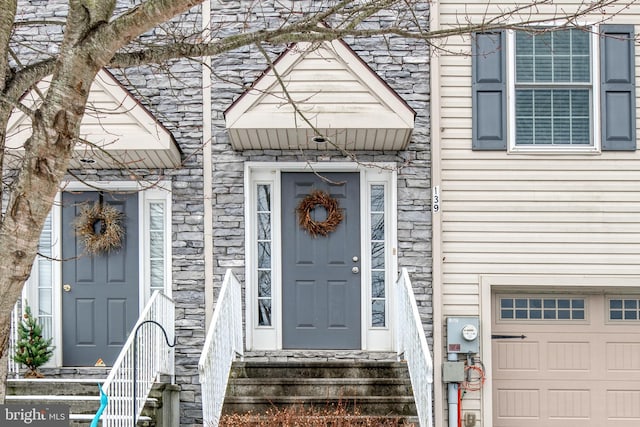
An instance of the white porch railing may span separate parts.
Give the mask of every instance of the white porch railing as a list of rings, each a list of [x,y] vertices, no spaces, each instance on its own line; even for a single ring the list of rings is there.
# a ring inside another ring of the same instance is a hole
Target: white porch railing
[[[18,333],[18,326],[21,319],[21,301],[19,300],[14,307],[11,314],[9,344],[7,358],[8,368],[7,373],[8,378],[17,378],[19,374],[19,364],[15,362],[13,358],[19,336]]]
[[[103,389],[109,399],[108,404],[101,418],[103,427],[128,427],[135,425],[134,418],[137,420],[143,408],[152,386],[160,374],[174,376],[174,350],[168,343],[169,339],[172,345],[175,333],[175,308],[173,300],[156,290],[142,312],[104,384]],[[168,336],[166,336],[158,325],[162,325]],[[135,389],[135,404],[134,401],[134,387]]]
[[[398,355],[403,354],[408,365],[419,421],[421,427],[433,427],[432,407],[433,369],[432,358],[424,332],[412,287],[407,270],[403,268],[400,277],[397,282],[397,305],[396,334],[398,341]]]
[[[231,270],[227,270],[208,331],[203,350],[199,363],[199,376],[202,392],[203,426],[208,427],[217,427],[220,419],[223,403],[232,362],[235,358],[236,354],[243,355],[242,318],[241,285]]]

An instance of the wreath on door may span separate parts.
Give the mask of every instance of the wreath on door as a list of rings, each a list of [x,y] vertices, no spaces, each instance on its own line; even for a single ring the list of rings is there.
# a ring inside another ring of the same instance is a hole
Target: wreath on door
[[[99,203],[94,203],[93,205],[84,207],[76,220],[76,233],[81,239],[87,252],[92,255],[108,253],[121,247],[124,235],[124,229],[122,223],[124,214],[109,204]]]
[[[310,234],[314,238],[320,235],[325,236],[334,231],[344,218],[343,212],[339,205],[338,200],[332,197],[326,192],[319,190],[314,190],[301,201],[297,208],[298,217],[300,226]],[[318,206],[323,206],[327,213],[327,218],[323,221],[316,221],[312,219],[311,212]]]

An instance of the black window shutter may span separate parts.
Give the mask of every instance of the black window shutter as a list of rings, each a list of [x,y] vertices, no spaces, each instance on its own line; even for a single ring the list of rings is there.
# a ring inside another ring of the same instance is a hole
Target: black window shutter
[[[506,150],[507,146],[506,79],[506,67],[505,60],[506,56],[505,31],[474,33],[472,40],[472,127],[472,150]]]
[[[602,151],[631,151],[636,150],[635,101],[634,25],[628,25],[602,24],[600,28],[600,72],[601,88],[600,92],[601,102]]]

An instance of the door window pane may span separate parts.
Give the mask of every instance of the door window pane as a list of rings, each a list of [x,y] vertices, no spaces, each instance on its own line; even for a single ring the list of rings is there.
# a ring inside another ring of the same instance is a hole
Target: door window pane
[[[149,270],[150,294],[157,290],[166,291],[165,274],[166,265],[165,248],[165,241],[166,237],[165,228],[165,201],[149,202],[149,233],[148,237],[149,245]]]
[[[385,186],[377,184],[370,186],[369,190],[371,211],[370,215],[371,231],[370,235],[371,253],[371,327],[386,327],[386,299],[385,240]]]
[[[53,263],[51,257],[53,252],[52,227],[52,217],[50,213],[46,219],[39,241],[38,248],[39,255],[36,259],[35,263],[37,283],[37,294],[38,298],[37,305],[38,309],[37,314],[38,320],[42,326],[44,339],[50,339],[53,335],[53,300],[52,296],[53,290]]]
[[[257,255],[258,253],[257,266],[257,294],[258,326],[263,326],[267,327],[272,325],[272,318],[271,314],[272,306],[272,259],[271,255],[272,245],[272,225],[271,196],[271,185],[261,184],[256,187],[256,204],[257,208],[256,217]]]

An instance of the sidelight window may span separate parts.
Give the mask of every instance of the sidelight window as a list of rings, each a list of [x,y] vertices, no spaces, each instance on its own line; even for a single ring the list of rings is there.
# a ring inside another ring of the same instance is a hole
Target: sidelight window
[[[385,189],[384,185],[375,184],[370,186],[370,192],[371,206],[370,217],[371,273],[371,327],[385,327],[387,323],[386,318],[386,308],[387,294],[386,290],[385,235]]]
[[[271,186],[266,184],[261,184],[257,186],[257,216],[256,220],[257,228],[257,257],[258,299],[257,312],[258,326],[272,326],[272,250],[273,245],[272,234],[272,217]]]

